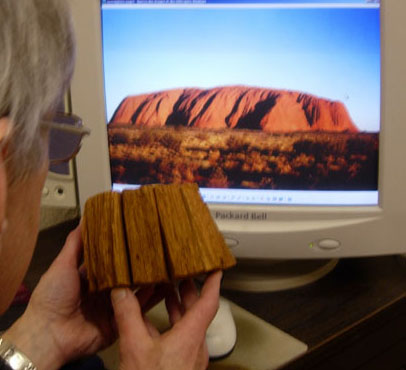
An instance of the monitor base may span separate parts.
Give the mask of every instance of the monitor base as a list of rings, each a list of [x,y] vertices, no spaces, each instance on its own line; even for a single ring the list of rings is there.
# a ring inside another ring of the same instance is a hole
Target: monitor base
[[[265,261],[259,260],[242,260],[238,262],[236,267],[224,273],[224,277],[222,287],[226,289],[253,292],[268,292],[292,289],[309,284],[323,277],[335,268],[339,259],[333,259],[331,260],[270,260]]]

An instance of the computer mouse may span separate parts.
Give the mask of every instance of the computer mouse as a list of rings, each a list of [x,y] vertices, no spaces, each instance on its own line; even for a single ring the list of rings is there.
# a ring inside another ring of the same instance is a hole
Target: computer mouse
[[[220,297],[219,308],[206,333],[206,342],[208,349],[210,360],[221,359],[231,354],[236,344],[237,338],[237,332],[235,323],[229,303],[224,299]]]

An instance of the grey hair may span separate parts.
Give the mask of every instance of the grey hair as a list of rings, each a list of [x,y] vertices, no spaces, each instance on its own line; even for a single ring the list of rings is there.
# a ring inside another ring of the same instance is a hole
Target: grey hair
[[[54,111],[63,100],[63,96],[70,82],[74,65],[74,40],[71,21],[66,0],[0,0],[0,117],[8,117],[11,123],[5,144],[7,148],[6,165],[9,182],[21,181],[42,165],[45,142],[41,130],[40,123],[42,118]]]

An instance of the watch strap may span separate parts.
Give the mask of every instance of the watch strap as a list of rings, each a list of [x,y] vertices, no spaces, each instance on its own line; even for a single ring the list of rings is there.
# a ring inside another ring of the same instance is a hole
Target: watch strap
[[[36,366],[35,366],[27,356],[16,348],[11,342],[5,339],[0,337],[0,369],[25,370],[37,370]]]

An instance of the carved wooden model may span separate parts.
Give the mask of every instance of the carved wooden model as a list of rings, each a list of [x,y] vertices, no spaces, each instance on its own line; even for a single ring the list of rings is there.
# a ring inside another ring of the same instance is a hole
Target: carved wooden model
[[[226,269],[234,266],[236,262],[212,218],[208,209],[201,198],[196,184],[174,185],[148,185],[136,190],[127,190],[122,193],[110,192],[99,194],[89,199],[85,206],[83,228],[84,255],[87,268],[90,291],[96,291],[121,286],[136,286],[142,284],[156,283],[191,277],[219,269]]]

